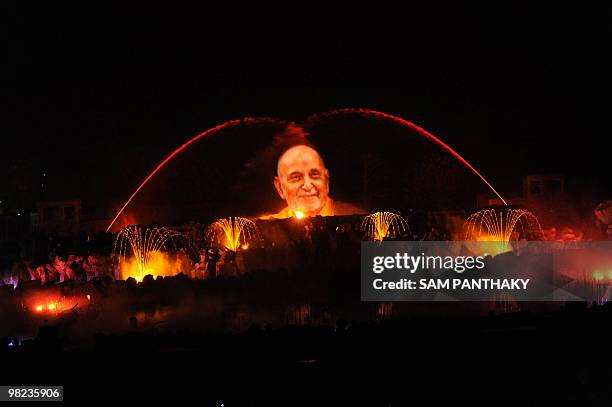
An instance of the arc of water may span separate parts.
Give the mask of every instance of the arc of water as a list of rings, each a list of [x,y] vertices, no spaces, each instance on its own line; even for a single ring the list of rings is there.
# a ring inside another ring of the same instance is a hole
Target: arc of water
[[[435,136],[422,128],[402,118],[378,111],[360,108],[362,109],[342,109],[326,113],[328,114],[348,112],[352,113],[357,112],[367,115],[371,115],[388,119],[396,122],[413,129],[436,143],[466,166],[478,176],[499,198],[506,205],[508,204],[503,198],[487,180],[466,160],[455,150]],[[234,120],[221,124],[203,132],[189,140],[174,151],[153,170],[136,189],[117,213],[107,228],[106,232],[108,232],[121,214],[142,188],[148,183],[151,178],[176,156],[196,141],[221,129],[241,123],[260,120],[271,120],[268,118],[247,118]]]
[[[448,152],[471,170],[485,183],[506,206],[508,205],[504,199],[487,180],[482,174],[478,171],[462,156],[454,149],[432,134],[424,129],[400,117],[377,111],[368,109],[340,109],[335,111],[326,113],[330,115],[336,113],[348,113],[359,112],[366,115],[372,115],[372,116],[385,118],[396,122],[413,129],[422,134],[427,138],[435,142],[442,148]]]
[[[232,120],[216,126],[203,132],[192,138],[175,150],[156,167],[144,180],[137,188],[120,209],[107,228],[106,230],[107,234],[121,214],[138,193],[149,181],[159,171],[170,161],[176,156],[198,140],[219,130],[241,123],[246,123],[259,120],[273,120],[268,118],[262,118],[258,119],[254,118],[246,118],[242,119]]]

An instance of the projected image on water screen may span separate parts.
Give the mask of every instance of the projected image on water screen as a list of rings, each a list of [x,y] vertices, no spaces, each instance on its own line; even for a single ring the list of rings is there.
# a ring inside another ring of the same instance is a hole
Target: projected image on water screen
[[[383,113],[362,109],[345,109],[310,116],[300,123],[267,118],[246,118],[221,124],[190,139],[161,161],[135,188],[119,209],[108,226],[108,231],[117,231],[130,224],[173,224],[191,221],[206,222],[230,216],[240,216],[255,219],[281,219],[320,216],[341,216],[381,212],[402,213],[409,217],[411,213],[428,212],[474,206],[475,196],[480,193],[487,194],[501,206],[507,203],[487,179],[468,161],[442,140],[406,120]]]

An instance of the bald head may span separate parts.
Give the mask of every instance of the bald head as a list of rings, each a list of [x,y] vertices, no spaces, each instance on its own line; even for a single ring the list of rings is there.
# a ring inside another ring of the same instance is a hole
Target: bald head
[[[274,180],[275,186],[281,198],[285,200],[293,212],[299,211],[309,216],[317,216],[328,199],[329,185],[329,173],[320,154],[314,149],[305,145],[297,145],[284,152],[277,163],[277,175]]]
[[[286,150],[279,159],[277,165],[277,176],[280,176],[282,171],[295,164],[301,162],[305,165],[316,164],[325,170],[325,166],[322,158],[316,150],[306,145],[297,145]]]

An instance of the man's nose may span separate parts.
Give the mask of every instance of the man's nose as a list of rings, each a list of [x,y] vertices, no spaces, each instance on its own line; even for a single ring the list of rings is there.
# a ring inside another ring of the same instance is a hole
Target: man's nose
[[[309,177],[305,177],[304,182],[302,186],[303,189],[307,191],[311,189],[313,186],[312,181]]]

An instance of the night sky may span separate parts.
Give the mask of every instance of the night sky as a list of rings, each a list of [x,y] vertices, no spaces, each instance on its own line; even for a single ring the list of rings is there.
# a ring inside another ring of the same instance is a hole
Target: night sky
[[[357,1],[332,4],[325,2],[275,2],[262,4],[208,3],[197,6],[125,6],[110,8],[104,3],[81,5],[7,3],[1,6],[5,42],[1,92],[3,109],[1,157],[4,199],[35,192],[38,185],[44,185],[43,199],[79,197],[101,205],[121,201],[169,152],[194,135],[226,120],[251,116],[268,116],[298,121],[316,112],[348,107],[365,107],[408,118],[448,142],[505,191],[520,190],[520,176],[530,173],[562,173],[592,182],[604,196],[612,190],[609,173],[610,150],[602,144],[610,137],[606,124],[611,64],[605,60],[610,36],[607,12],[596,8],[562,6],[534,9],[532,5],[453,5]]]

